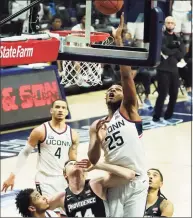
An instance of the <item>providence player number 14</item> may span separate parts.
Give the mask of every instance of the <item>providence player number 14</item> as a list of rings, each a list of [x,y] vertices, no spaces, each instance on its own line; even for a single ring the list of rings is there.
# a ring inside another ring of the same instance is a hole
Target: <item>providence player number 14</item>
[[[85,216],[82,216],[82,212],[80,211],[75,214],[75,217],[95,217],[94,214],[93,214],[91,209],[89,209],[91,208],[87,209],[84,215]]]

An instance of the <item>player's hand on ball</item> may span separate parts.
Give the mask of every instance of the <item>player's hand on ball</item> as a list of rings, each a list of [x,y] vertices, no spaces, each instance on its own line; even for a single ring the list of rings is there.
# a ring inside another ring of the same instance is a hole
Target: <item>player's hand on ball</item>
[[[122,38],[122,33],[124,26],[124,13],[122,13],[120,19],[120,23],[117,29],[116,30],[113,26],[112,29],[112,34],[115,39],[118,39]]]
[[[10,186],[12,191],[12,189],[13,189],[15,177],[12,175],[10,175],[8,179],[3,183],[3,186],[1,191],[5,191],[5,193]]]

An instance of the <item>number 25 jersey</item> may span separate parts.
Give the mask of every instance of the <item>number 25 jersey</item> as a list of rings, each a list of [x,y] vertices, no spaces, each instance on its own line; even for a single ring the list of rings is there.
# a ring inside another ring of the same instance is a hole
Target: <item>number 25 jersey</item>
[[[128,120],[121,114],[118,109],[114,114],[110,122],[106,123],[107,127],[107,134],[104,140],[102,146],[103,151],[104,149],[104,154],[106,163],[108,163],[122,166],[133,170],[141,175],[146,175],[145,160],[145,154],[144,149],[141,138],[142,134],[142,121],[137,122],[133,122]]]
[[[50,124],[50,122],[47,122],[43,124],[45,128],[45,137],[44,141],[39,143],[38,146],[38,150],[39,154],[38,156],[37,167],[38,171],[39,171],[47,175],[54,176],[59,176],[63,175],[63,170],[65,162],[69,159],[68,152],[69,154],[69,149],[72,144],[72,139],[71,130],[70,126],[66,125],[63,132],[59,133],[52,128]]]

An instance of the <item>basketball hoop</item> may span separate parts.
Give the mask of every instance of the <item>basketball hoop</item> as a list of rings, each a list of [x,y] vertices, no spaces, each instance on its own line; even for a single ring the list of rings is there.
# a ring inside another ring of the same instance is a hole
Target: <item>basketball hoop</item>
[[[102,85],[101,77],[103,70],[103,69],[100,63],[83,62],[73,61],[62,61],[63,70],[60,75],[62,76],[61,84],[68,86],[74,85],[90,87],[88,86],[95,86],[99,84]],[[112,39],[114,38],[109,35],[111,34],[100,32],[91,32],[90,34],[90,44],[81,41],[82,37],[85,37],[85,32],[83,31],[73,31],[65,30],[63,31],[55,31],[52,33],[56,33],[60,35],[60,39],[61,43],[60,47],[60,51],[63,52],[64,48],[63,49],[64,46],[79,47],[90,47],[90,45],[91,44],[100,43],[98,44],[108,45],[112,44],[114,40]],[[76,42],[69,42],[68,39],[69,35],[72,39],[72,37],[79,37],[80,40],[76,40]],[[95,48],[90,48],[93,49]]]

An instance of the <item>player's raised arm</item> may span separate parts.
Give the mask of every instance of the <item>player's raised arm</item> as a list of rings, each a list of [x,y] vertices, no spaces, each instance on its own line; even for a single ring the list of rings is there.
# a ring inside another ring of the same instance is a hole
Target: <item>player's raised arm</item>
[[[2,191],[5,191],[5,193],[10,186],[12,191],[12,189],[13,189],[15,177],[19,172],[23,166],[24,166],[29,155],[36,146],[37,145],[39,141],[43,141],[45,136],[45,130],[43,125],[40,126],[34,129],[31,133],[25,146],[20,152],[17,160],[15,169],[13,170],[8,178],[3,184]]]
[[[140,119],[139,115],[138,114],[138,104],[136,90],[135,85],[132,74],[132,70],[130,66],[128,66],[120,65],[121,83],[122,83],[123,93],[123,100],[121,105],[120,110],[124,115],[127,114],[129,119],[133,120],[134,121],[139,121]],[[124,25],[124,15],[123,12],[120,19],[120,23],[117,29],[115,30],[113,30],[113,34],[115,41],[116,45],[122,47],[123,45],[122,37],[122,33]]]
[[[97,120],[93,122],[90,128],[89,135],[90,135],[89,148],[88,153],[88,157],[91,163],[94,165],[97,163],[101,155],[101,145],[106,133],[105,129],[102,129],[102,125],[103,126],[105,127],[104,123],[106,122],[103,120]]]
[[[135,179],[135,172],[132,170],[120,166],[112,165],[104,163],[97,163],[93,168],[93,169],[97,169],[104,170],[110,172],[109,174],[103,177],[91,180],[90,183],[91,186],[94,192],[102,198],[106,199],[106,192],[107,188],[111,188],[123,185],[128,183],[128,181]]]
[[[77,158],[77,150],[79,143],[79,136],[77,132],[73,129],[71,129],[72,133],[71,131],[72,135],[72,144],[69,150],[69,160],[76,160]]]
[[[86,159],[84,159],[80,161],[75,164],[79,166],[80,167],[85,168],[85,166],[87,166],[89,167],[84,170],[87,172],[88,172],[95,169],[102,170],[106,171],[110,173],[118,176],[123,178],[127,180],[131,180],[135,178],[136,174],[135,171],[128,168],[112,164],[105,163],[103,162],[99,162],[95,165],[93,165]]]
[[[100,163],[98,163],[93,167],[96,169],[103,170],[111,173],[123,178],[127,180],[131,180],[135,178],[135,171],[132,170],[127,168],[115,165],[104,163],[98,162]]]
[[[135,173],[134,171],[127,168],[122,167],[114,165],[107,164],[103,163],[105,164],[100,163],[96,169],[104,170],[110,172],[110,174],[109,174],[102,179],[101,182],[104,188],[110,188],[115,187],[129,183],[127,182],[134,179],[135,179]]]
[[[48,199],[49,205],[49,209],[52,210],[56,209],[57,208],[63,208],[61,209],[65,210],[64,206],[65,200],[65,193],[61,193],[57,194],[58,195],[51,197],[53,198]]]
[[[100,157],[101,153],[101,142],[99,138],[97,137],[97,133],[96,129],[97,121],[95,121],[95,123],[94,121],[90,127],[89,133],[90,139],[89,144],[88,157],[91,163],[94,165],[97,163]]]

